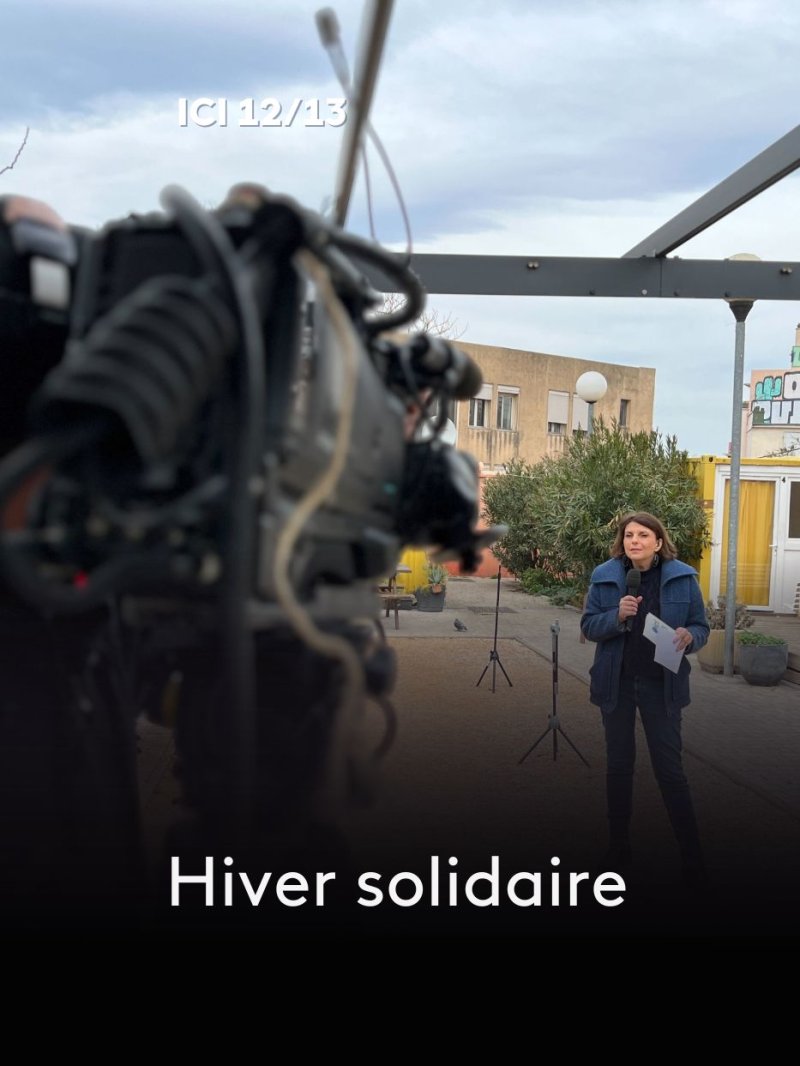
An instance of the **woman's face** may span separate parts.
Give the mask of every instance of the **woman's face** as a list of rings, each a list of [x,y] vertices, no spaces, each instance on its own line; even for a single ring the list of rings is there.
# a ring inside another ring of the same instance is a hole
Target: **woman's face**
[[[654,557],[661,547],[662,542],[651,529],[632,520],[625,528],[623,536],[623,545],[626,556],[630,559],[634,567],[639,570],[646,570],[651,567]]]

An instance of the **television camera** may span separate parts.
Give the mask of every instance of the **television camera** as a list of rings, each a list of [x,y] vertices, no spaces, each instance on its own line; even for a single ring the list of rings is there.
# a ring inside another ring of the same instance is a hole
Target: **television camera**
[[[395,726],[386,697],[393,683],[392,653],[375,635],[375,584],[395,567],[402,545],[431,545],[470,569],[498,531],[477,532],[477,472],[474,460],[440,441],[448,399],[471,397],[480,387],[480,373],[467,357],[441,339],[397,333],[423,309],[424,292],[401,258],[258,186],[239,185],[216,211],[204,211],[185,191],[171,186],[162,196],[163,212],[108,223],[98,234],[69,229],[41,205],[12,196],[0,201],[0,335],[6,362],[0,490],[5,526],[0,542],[5,798],[11,805],[2,816],[8,868],[26,870],[20,882],[26,895],[43,887],[55,868],[102,892],[110,875],[125,885],[140,861],[134,721],[140,712],[175,725],[178,768],[193,838],[200,848],[252,846],[267,837],[295,842],[367,786],[377,752],[359,754],[359,725],[366,696],[385,708],[387,738]],[[382,316],[377,287],[406,294],[402,309]],[[419,433],[435,409],[434,434]]]

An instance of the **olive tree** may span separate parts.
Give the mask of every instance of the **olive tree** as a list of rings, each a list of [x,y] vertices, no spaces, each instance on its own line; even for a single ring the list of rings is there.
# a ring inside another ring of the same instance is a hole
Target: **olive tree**
[[[676,438],[653,431],[629,434],[614,423],[609,427],[597,419],[591,435],[579,435],[569,440],[566,452],[558,457],[546,457],[533,465],[519,459],[508,465],[506,473],[487,481],[484,494],[485,515],[491,522],[509,525],[509,534],[494,549],[496,557],[520,578],[529,569],[541,569],[556,582],[568,577],[576,587],[586,589],[592,569],[607,558],[619,517],[626,512],[640,510],[655,514],[663,521],[683,560],[698,560],[708,541],[707,521],[685,451],[678,449]]]

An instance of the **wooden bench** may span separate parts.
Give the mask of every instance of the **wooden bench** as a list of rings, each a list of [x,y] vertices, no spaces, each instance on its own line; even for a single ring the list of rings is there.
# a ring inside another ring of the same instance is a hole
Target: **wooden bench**
[[[394,610],[395,629],[399,629],[399,603],[412,603],[415,597],[411,594],[395,590],[380,590],[379,595],[383,605],[385,606],[385,618],[389,617],[390,610]]]

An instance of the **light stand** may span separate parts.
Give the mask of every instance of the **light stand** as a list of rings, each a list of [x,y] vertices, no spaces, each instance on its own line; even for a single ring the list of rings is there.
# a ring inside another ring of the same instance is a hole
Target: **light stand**
[[[478,680],[475,687],[479,687],[490,665],[492,665],[492,692],[495,693],[496,667],[499,666],[508,683],[509,687],[513,687],[512,683],[500,659],[497,648],[499,609],[501,567],[498,567],[497,580],[497,591],[495,611],[495,619],[494,640],[493,647],[489,654],[489,661],[485,667]]]
[[[547,728],[520,760],[518,765],[522,764],[525,760],[545,738],[550,731],[553,736],[553,760],[557,760],[558,748],[558,733],[560,733],[586,766],[590,767],[588,762],[560,726],[558,714],[558,637],[560,630],[559,623],[555,622],[550,627],[552,638],[552,712],[548,718],[548,724]]]

